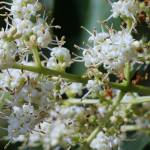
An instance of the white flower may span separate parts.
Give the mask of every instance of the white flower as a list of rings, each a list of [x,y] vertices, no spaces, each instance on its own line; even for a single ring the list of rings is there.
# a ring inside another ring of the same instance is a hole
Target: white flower
[[[98,59],[100,51],[100,47],[98,46],[94,46],[93,48],[85,49],[83,52],[83,61],[85,62],[85,66],[87,67],[94,66],[98,66],[102,63],[101,62],[99,58]]]
[[[82,113],[84,109],[81,107],[75,106],[71,106],[69,107],[64,107],[60,108],[60,111],[59,111],[63,118],[72,118],[72,116],[75,120],[75,116],[76,116]]]
[[[103,117],[107,111],[105,106],[100,106],[98,109],[98,113]]]
[[[68,137],[71,133],[72,135],[72,130],[67,128],[67,127],[64,123],[59,120],[58,121],[54,121],[50,124],[51,123],[44,122],[40,124],[40,129],[38,125],[37,127],[36,125],[35,130],[39,132],[33,132],[30,134],[29,143],[29,144],[33,146],[35,143],[39,141],[42,142],[43,146],[45,150],[49,150],[50,148],[58,145],[59,144],[65,143],[69,144],[71,143],[71,139]],[[43,133],[45,134],[41,134],[41,130]]]
[[[99,132],[95,139],[93,139],[90,145],[91,148],[97,150],[110,150],[115,146],[119,144],[120,142],[119,138],[118,138],[115,136],[106,136],[105,133],[101,132]]]
[[[60,68],[59,64],[58,64],[56,59],[54,57],[50,57],[48,60],[47,65],[48,68],[56,70],[60,70]]]
[[[13,111],[9,117],[8,124],[9,122],[8,129],[8,137],[10,140],[14,140],[16,138],[20,136],[18,135],[24,135],[31,131],[34,128],[35,124],[34,108],[30,104],[26,105],[24,103],[23,107],[19,107],[15,106],[13,107]]]
[[[71,134],[71,130],[69,130],[65,127],[67,126],[61,122],[57,121],[59,122],[55,122],[55,123],[51,125],[51,129],[49,142],[50,142],[52,146],[55,146],[60,143],[61,138],[63,138],[65,141],[65,136]]]
[[[56,48],[52,48],[51,56],[48,60],[47,65],[48,68],[60,71],[62,70],[62,72],[65,68],[70,66],[72,62],[71,60],[71,56],[69,50],[63,47],[54,47]]]
[[[23,13],[25,18],[29,18],[29,20],[31,16],[35,16],[36,14],[36,9],[33,4],[28,4],[24,7],[22,7],[22,15]]]
[[[137,2],[134,0],[119,0],[119,1],[112,3],[112,16],[115,18],[119,16],[127,18],[131,18],[131,19],[135,20],[135,15],[137,14],[138,8]]]
[[[65,62],[66,64],[71,65],[69,64],[71,60],[71,56],[69,50],[67,48],[61,47],[55,47],[52,49],[51,56],[56,58],[57,60],[61,62]]]
[[[32,33],[32,29],[34,25],[30,20],[26,19],[23,20],[18,18],[14,18],[12,22],[15,27],[17,28],[17,32],[23,35],[24,37]]]
[[[3,70],[2,75],[1,73],[0,87],[3,88],[9,87],[11,89],[17,88],[20,84],[24,83],[28,78],[32,79],[36,79],[38,75],[38,74],[32,72],[26,71],[21,72],[21,70],[17,69],[6,69],[8,70]],[[34,66],[34,63],[32,62],[27,62],[23,61],[22,64],[30,66]]]
[[[20,83],[23,78],[22,75],[21,71],[16,69],[9,69],[6,71],[5,69],[2,74],[1,73],[2,78],[0,82],[0,86],[3,88],[9,87],[11,89],[12,88],[13,89],[17,87]]]
[[[34,113],[34,109],[33,106],[29,105],[23,105],[23,113],[27,114],[25,115],[30,115]]]
[[[38,46],[42,48],[46,48],[51,41],[51,36],[49,28],[50,28],[44,19],[39,18],[38,17],[37,22],[32,29],[33,33],[37,36],[37,42]]]
[[[94,80],[88,80],[88,82],[86,86],[89,91],[94,92],[98,92],[102,89],[102,85],[103,85],[100,81]]]
[[[40,15],[38,11],[41,9],[41,5],[38,1],[34,0],[26,1],[27,0],[24,0],[20,1],[13,1],[11,9],[11,14],[13,15],[12,24],[17,29],[17,33],[21,34],[22,35],[21,39],[24,44],[29,47],[31,47],[28,45],[32,45],[34,44],[41,48],[46,48],[51,41],[50,27],[49,26],[44,18],[40,17]],[[30,36],[31,36],[34,35],[36,41],[30,41]]]
[[[19,90],[16,94],[15,92],[15,97],[16,103],[21,102],[19,101],[32,102],[35,104],[37,104],[39,109],[44,111],[46,107],[47,108],[48,108],[50,104],[49,99],[49,97],[51,93],[51,91],[53,87],[53,82],[51,81],[43,81],[39,82],[35,80],[34,79],[31,79],[31,83],[25,84],[21,90]],[[34,84],[32,84],[32,81],[33,80]]]
[[[137,52],[136,51],[133,47],[132,44],[134,41],[134,40],[130,34],[125,30],[121,31],[120,31],[111,35],[109,40],[105,40],[107,41],[101,45],[101,53],[102,51],[103,61],[104,67],[111,71],[112,70],[116,71],[120,69],[124,66],[125,62],[132,61],[136,61],[137,56]]]
[[[106,38],[103,42],[99,42],[95,43],[94,44],[93,48],[85,49],[83,52],[83,59],[85,63],[86,66],[88,67],[92,66],[97,67],[103,64],[106,69],[110,72],[116,72],[122,68],[124,67],[125,62],[131,61],[134,62],[136,61],[138,55],[137,54],[137,46],[141,44],[136,44],[136,46],[133,45],[135,45],[134,42],[135,42],[132,36],[128,31],[124,29],[124,30],[116,32],[117,33],[110,33],[109,37]]]
[[[15,57],[15,53],[17,50],[16,44],[14,42],[10,42],[2,39],[0,39],[0,69],[5,69],[12,66],[14,63],[15,62],[14,57]]]
[[[64,90],[65,93],[66,91],[67,95],[72,97],[73,95],[73,98],[76,94],[81,95],[82,93],[83,86],[82,83],[76,83],[74,82],[69,85],[67,86],[66,87]]]
[[[93,140],[92,141],[90,145],[90,146],[92,149],[101,150],[111,150],[111,149],[108,143],[109,138],[102,132],[99,132],[96,138]]]
[[[100,32],[102,33],[96,33],[96,35],[94,35],[90,36],[88,40],[92,42],[95,41],[93,42],[99,43],[97,42],[102,42],[107,38],[109,37],[109,34],[105,32]]]
[[[26,19],[30,19],[32,17],[30,16],[35,16],[37,11],[39,11],[41,8],[39,2],[35,0],[30,1],[24,0],[14,0],[11,7],[11,14],[12,14],[14,18]]]
[[[66,106],[68,107],[62,106],[57,106],[59,105],[55,106],[55,109],[50,111],[50,118],[44,122],[40,124],[40,129],[38,125],[37,127],[36,125],[35,130],[39,132],[35,132],[33,131],[30,135],[29,141],[30,145],[33,145],[38,141],[42,142],[45,150],[49,150],[52,147],[63,144],[72,144],[72,135],[76,134],[75,133],[74,128],[70,125],[67,124],[70,122],[74,122],[78,116],[82,114],[84,110],[82,107],[74,106]],[[43,133],[45,134],[41,134],[41,130]]]

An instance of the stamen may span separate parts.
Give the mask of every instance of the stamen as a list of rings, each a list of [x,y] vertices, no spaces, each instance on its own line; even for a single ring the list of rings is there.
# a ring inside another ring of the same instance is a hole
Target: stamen
[[[85,49],[81,47],[77,46],[79,45],[74,44],[74,47],[79,50],[83,50],[84,52]]]
[[[79,58],[83,58],[81,56],[76,54],[77,53],[72,52],[72,55],[78,57]]]
[[[91,90],[90,90],[84,95],[83,96],[81,99],[81,101],[85,99],[91,92]]]
[[[6,6],[2,6],[1,9],[3,9],[7,10],[11,12],[11,9],[7,8]]]
[[[12,142],[12,140],[11,140],[5,145],[4,149],[7,149],[8,147]]]
[[[91,35],[93,35],[93,33],[91,32],[86,28],[82,26],[80,27],[83,29]]]
[[[48,47],[45,47],[50,51],[52,51],[52,48]]]
[[[48,60],[48,57],[41,52],[40,53],[45,60]]]
[[[5,130],[3,131],[8,131],[8,129],[3,127],[0,127],[0,129]]]
[[[62,29],[61,28],[61,26],[57,25],[53,26],[50,26],[50,28]]]
[[[75,62],[84,62],[83,58],[82,60],[73,59],[71,59]]]
[[[12,6],[14,4],[2,1],[1,3],[0,1],[0,4],[4,4]]]
[[[112,4],[111,0],[106,0],[111,6]]]

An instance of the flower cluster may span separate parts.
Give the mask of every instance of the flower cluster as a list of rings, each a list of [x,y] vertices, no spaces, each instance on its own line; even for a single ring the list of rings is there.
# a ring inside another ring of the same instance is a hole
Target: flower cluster
[[[111,149],[120,143],[120,139],[117,137],[110,136],[106,136],[103,132],[99,132],[97,135],[97,136],[91,143],[90,147],[97,150],[110,150]]]
[[[71,65],[71,57],[70,53],[68,49],[63,47],[54,47],[56,48],[52,48],[51,57],[48,59],[47,63],[47,67],[51,69],[58,70],[58,71],[61,70],[63,71],[64,70]]]
[[[143,102],[149,102],[150,89],[142,85],[137,85],[148,78],[147,74],[141,77],[140,70],[140,66],[150,62],[149,41],[142,38],[139,41],[133,33],[139,20],[139,16],[141,12],[146,14],[145,22],[149,25],[149,3],[132,0],[120,0],[111,4],[112,8],[112,13],[111,17],[115,18],[120,16],[127,26],[121,27],[121,31],[105,28],[105,23],[103,26],[103,31],[98,34],[96,30],[92,33],[88,31],[90,34],[88,48],[75,47],[82,50],[82,56],[75,55],[74,59],[69,51],[65,46],[64,37],[52,39],[51,28],[56,26],[49,25],[45,16],[42,16],[42,4],[37,0],[13,0],[12,3],[0,2],[0,5],[8,5],[4,7],[9,13],[2,15],[6,17],[6,27],[0,30],[0,93],[1,97],[0,102],[0,119],[7,119],[7,128],[1,126],[0,129],[4,129],[9,133],[5,136],[9,143],[14,142],[21,141],[24,148],[42,146],[44,150],[60,148],[68,149],[79,146],[79,149],[110,150],[120,146],[125,137],[125,132],[138,129],[146,132],[149,127],[149,114],[148,106]],[[84,62],[86,70],[83,75],[76,75],[67,72],[67,68],[71,66],[75,61]],[[49,54],[45,55],[45,50],[48,50]]]
[[[35,0],[22,0],[20,1],[16,0],[11,4],[9,4],[11,6],[12,7],[7,9],[10,10],[10,14],[7,16],[12,19],[11,20],[12,25],[7,18],[6,20],[6,28],[0,31],[0,45],[1,45],[0,49],[1,55],[0,68],[6,68],[12,66],[14,62],[15,64],[15,59],[16,55],[20,55],[21,58],[24,53],[24,57],[26,57],[31,53],[29,49],[32,48],[46,48],[51,41],[51,37],[50,28],[51,28],[47,23],[45,18],[41,16],[40,11],[42,7],[41,3]],[[8,4],[7,2],[6,4],[7,6]]]
[[[111,4],[112,8],[112,14],[109,18],[113,17],[114,18],[120,17],[121,18],[129,25],[132,25],[132,29],[134,27],[135,23],[140,22],[144,22],[144,21],[148,23],[149,25],[150,18],[149,14],[149,10],[150,4],[146,0],[143,2],[142,2],[138,0],[119,0],[116,2],[114,2]]]
[[[43,145],[46,150],[50,149],[50,148],[58,145],[59,144],[65,145],[69,144],[73,144],[73,139],[78,129],[77,119],[79,119],[84,112],[84,110],[82,107],[74,106],[68,107],[64,107],[56,106],[55,110],[51,111],[50,114],[50,118],[44,122],[40,124],[40,130],[39,127],[36,127],[36,128],[39,132],[40,133],[35,132],[31,133],[30,138],[29,144],[32,145],[33,145],[41,140],[40,138],[41,131],[48,134],[45,134],[41,135],[42,137],[42,141]],[[35,136],[39,138],[34,138]],[[74,119],[71,119],[72,118]],[[52,123],[49,123],[50,122]]]
[[[124,67],[124,65],[126,61],[130,61],[134,62],[137,60],[137,56],[138,54],[137,49],[140,48],[140,43],[139,41],[135,41],[130,33],[124,29],[125,30],[121,31],[109,33],[101,32],[103,33],[96,33],[96,35],[92,35],[88,38],[91,43],[92,41],[94,46],[84,50],[83,53],[83,59],[87,67],[92,67],[90,66],[98,67],[103,64],[106,69],[108,69],[109,72],[116,71],[117,71]]]
[[[13,1],[11,8],[11,15],[13,16],[12,25],[16,28],[18,33],[22,35],[22,38],[20,42],[18,40],[18,44],[19,43],[23,41],[25,42],[23,43],[30,47],[31,45],[31,47],[35,45],[36,46],[44,48],[47,47],[51,40],[50,28],[47,23],[46,20],[40,17],[40,13],[39,12],[41,9],[42,8],[41,3],[35,0],[20,0],[22,1],[15,0],[17,1]]]
[[[9,117],[8,124],[9,122],[8,131],[8,138],[10,138],[10,140],[15,140],[12,138],[16,138],[21,135],[25,134],[33,129],[34,129],[35,123],[36,125],[36,120],[34,116],[35,114],[33,106],[29,105],[25,105],[25,103],[22,107],[22,108],[15,106],[14,105],[13,110]]]
[[[115,18],[121,16],[119,17],[126,18],[130,18],[134,20],[135,20],[135,17],[139,10],[138,7],[138,2],[135,0],[119,0],[119,1],[112,3],[112,16]]]

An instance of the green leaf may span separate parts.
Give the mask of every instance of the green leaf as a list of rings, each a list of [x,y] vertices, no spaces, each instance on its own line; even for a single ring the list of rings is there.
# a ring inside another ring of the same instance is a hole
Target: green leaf
[[[135,134],[127,139],[127,140],[122,143],[121,148],[120,150],[143,150],[144,147],[149,143],[150,143],[150,136],[147,135],[143,133],[137,133]]]

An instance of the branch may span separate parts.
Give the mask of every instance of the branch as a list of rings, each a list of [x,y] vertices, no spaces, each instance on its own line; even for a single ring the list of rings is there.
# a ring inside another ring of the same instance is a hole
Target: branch
[[[96,128],[86,140],[86,143],[91,143],[91,142],[96,136],[99,132],[102,127],[101,126],[102,126],[106,126],[107,124],[110,120],[109,120],[113,113],[116,108],[117,108],[121,101],[125,93],[121,91],[119,95],[117,100],[116,100],[112,106],[111,110],[108,112],[104,118],[104,120],[100,121],[103,123],[101,125]]]
[[[95,105],[100,104],[101,100],[102,99],[85,99],[81,100],[81,98],[69,98],[71,99],[65,100],[63,104],[66,105]],[[150,96],[139,96],[141,97],[130,98],[124,101],[121,101],[122,104],[130,104],[132,105],[141,103],[145,103],[150,102]]]
[[[35,63],[36,63],[37,67],[40,67],[41,69],[42,65],[40,59],[39,53],[37,49],[38,48],[32,48],[33,55]]]
[[[31,66],[16,64],[14,64],[12,68],[16,69],[25,70],[41,74],[45,75],[54,76],[61,76],[61,77],[69,80],[75,82],[86,83],[87,81],[87,79],[83,77],[67,73],[63,72],[60,72],[55,70],[49,69],[45,67],[41,67],[41,68],[35,66]]]
[[[11,67],[15,69],[25,70],[41,74],[45,75],[56,76],[61,76],[61,77],[69,80],[73,82],[77,82],[81,83],[86,84],[88,80],[88,78],[72,74],[63,72],[60,72],[55,70],[49,69],[45,67],[41,67],[41,68],[35,66],[31,66],[16,64],[15,64]],[[131,85],[133,84],[129,85],[129,86],[123,83],[119,83],[111,82],[109,84],[112,88],[122,90],[120,91],[127,92],[136,92],[140,94],[146,95],[150,95],[150,88],[148,87],[143,86],[139,85]]]

